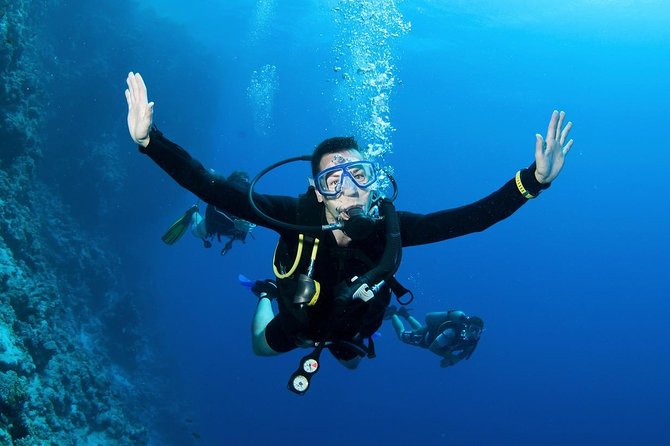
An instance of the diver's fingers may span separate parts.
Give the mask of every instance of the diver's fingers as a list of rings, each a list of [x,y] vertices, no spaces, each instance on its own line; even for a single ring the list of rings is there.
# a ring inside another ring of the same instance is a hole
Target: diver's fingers
[[[551,141],[555,137],[556,131],[556,126],[558,119],[558,110],[553,110],[551,118],[548,127],[547,131],[546,138],[547,141]]]
[[[560,136],[561,131],[563,123],[565,116],[565,112],[563,111],[562,110],[559,114],[559,119],[556,128],[556,138],[558,139]]]
[[[136,105],[140,103],[141,98],[140,97],[140,87],[139,87],[137,78],[138,74],[134,72],[130,78],[130,80],[132,87],[131,92],[133,100]]]
[[[127,92],[128,90],[130,100],[133,102],[135,101],[134,92],[135,89],[133,84],[134,76],[132,72],[130,72],[127,77],[126,82],[128,87]]]
[[[562,130],[561,135],[560,141],[561,145],[563,145],[572,127],[572,123],[570,120],[566,125],[564,129]]]
[[[572,140],[571,138],[562,150],[564,156],[567,155],[571,148],[574,142],[573,138]]]
[[[539,156],[543,155],[545,146],[544,141],[542,135],[538,134],[536,134],[536,157]]]
[[[125,95],[127,102],[129,112],[131,109],[131,104],[130,93],[128,89],[126,89],[125,91]]]
[[[136,78],[138,86],[138,96],[140,100],[143,103],[147,103],[148,101],[147,89],[142,77],[141,74],[137,73]]]

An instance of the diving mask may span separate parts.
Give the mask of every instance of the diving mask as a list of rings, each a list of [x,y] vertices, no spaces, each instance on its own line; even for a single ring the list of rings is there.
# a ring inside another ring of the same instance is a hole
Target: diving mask
[[[481,327],[474,324],[469,324],[461,330],[460,337],[462,341],[467,342],[474,342],[478,341],[481,336],[482,331]]]
[[[357,161],[347,162],[330,167],[318,173],[314,180],[315,186],[319,193],[325,197],[330,198],[336,197],[342,193],[344,186],[355,186],[362,189],[366,189],[373,185],[377,180],[376,170],[374,164],[369,161],[359,160]]]

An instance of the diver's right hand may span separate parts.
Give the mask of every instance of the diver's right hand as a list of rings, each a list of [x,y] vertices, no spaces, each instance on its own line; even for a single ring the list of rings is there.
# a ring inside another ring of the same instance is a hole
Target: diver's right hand
[[[401,306],[397,311],[396,314],[400,317],[402,317],[407,320],[411,317],[410,313],[410,309],[405,306]]]
[[[407,320],[409,320],[410,314],[409,312],[410,310],[404,306],[402,306],[399,308],[393,305],[390,305],[386,308],[383,320],[390,320],[395,315],[405,318]]]
[[[148,102],[147,89],[145,84],[140,74],[131,72],[127,76],[127,83],[128,87],[125,91],[125,95],[128,103],[128,115],[127,120],[130,136],[138,144],[147,147],[150,140],[149,135],[149,131],[152,121],[154,102]]]

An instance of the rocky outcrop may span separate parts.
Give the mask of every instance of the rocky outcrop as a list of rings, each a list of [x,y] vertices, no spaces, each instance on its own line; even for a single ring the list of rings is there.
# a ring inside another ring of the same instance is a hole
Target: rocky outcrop
[[[44,141],[40,136],[46,123],[45,105],[49,102],[47,70],[43,67],[49,51],[38,39],[38,31],[49,7],[58,7],[57,2],[1,1],[0,16],[0,216],[0,445],[93,444],[135,445],[148,443],[147,429],[139,421],[139,413],[133,405],[132,368],[120,365],[116,359],[132,357],[142,339],[133,325],[136,319],[128,290],[119,286],[120,260],[107,239],[91,236],[91,230],[72,218],[68,197],[56,194],[36,174],[36,166],[41,162]],[[109,335],[119,324],[126,325],[125,351],[110,350]]]

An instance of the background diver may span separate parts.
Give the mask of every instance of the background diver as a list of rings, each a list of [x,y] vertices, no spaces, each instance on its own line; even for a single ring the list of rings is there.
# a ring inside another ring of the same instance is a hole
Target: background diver
[[[464,359],[469,359],[477,345],[484,329],[484,324],[482,319],[476,316],[469,317],[463,312],[459,310],[452,310],[445,312],[432,312],[425,315],[426,324],[422,325],[418,320],[411,316],[405,307],[388,306],[386,319],[391,319],[394,330],[402,342],[429,350],[442,358],[440,363],[441,367],[451,366]],[[412,329],[406,330],[401,318],[406,319]]]
[[[564,124],[565,114],[553,111],[545,138],[536,134],[535,161],[529,168],[521,169],[499,189],[486,197],[468,205],[426,214],[396,211],[391,200],[376,191],[378,168],[366,159],[353,138],[337,137],[326,139],[317,146],[311,157],[313,184],[303,196],[293,197],[254,193],[250,188],[234,183],[214,174],[152,126],[153,102],[149,102],[146,87],[141,75],[130,72],[127,78],[128,127],[130,135],[144,153],[181,185],[208,203],[248,221],[275,231],[280,236],[273,262],[276,277],[278,314],[274,314],[269,296],[259,299],[252,323],[252,347],[256,354],[266,356],[279,354],[303,347],[327,348],[346,367],[355,368],[365,354],[373,355],[372,336],[382,323],[385,311],[390,302],[392,287],[397,296],[402,289],[393,276],[399,266],[400,248],[437,242],[483,230],[508,217],[550,185],[560,172],[573,142],[568,136],[572,123]]]
[[[253,236],[252,232],[256,225],[222,210],[212,205],[207,204],[204,217],[199,212],[199,207],[197,203],[192,206],[174,223],[168,229],[161,239],[167,244],[172,245],[190,228],[191,234],[202,240],[205,248],[210,248],[214,239],[221,243],[223,237],[229,238],[221,250],[221,255],[227,254],[232,248],[234,241],[238,240],[244,243],[248,235]],[[235,171],[226,179],[231,182],[249,185],[249,177],[246,172]]]

